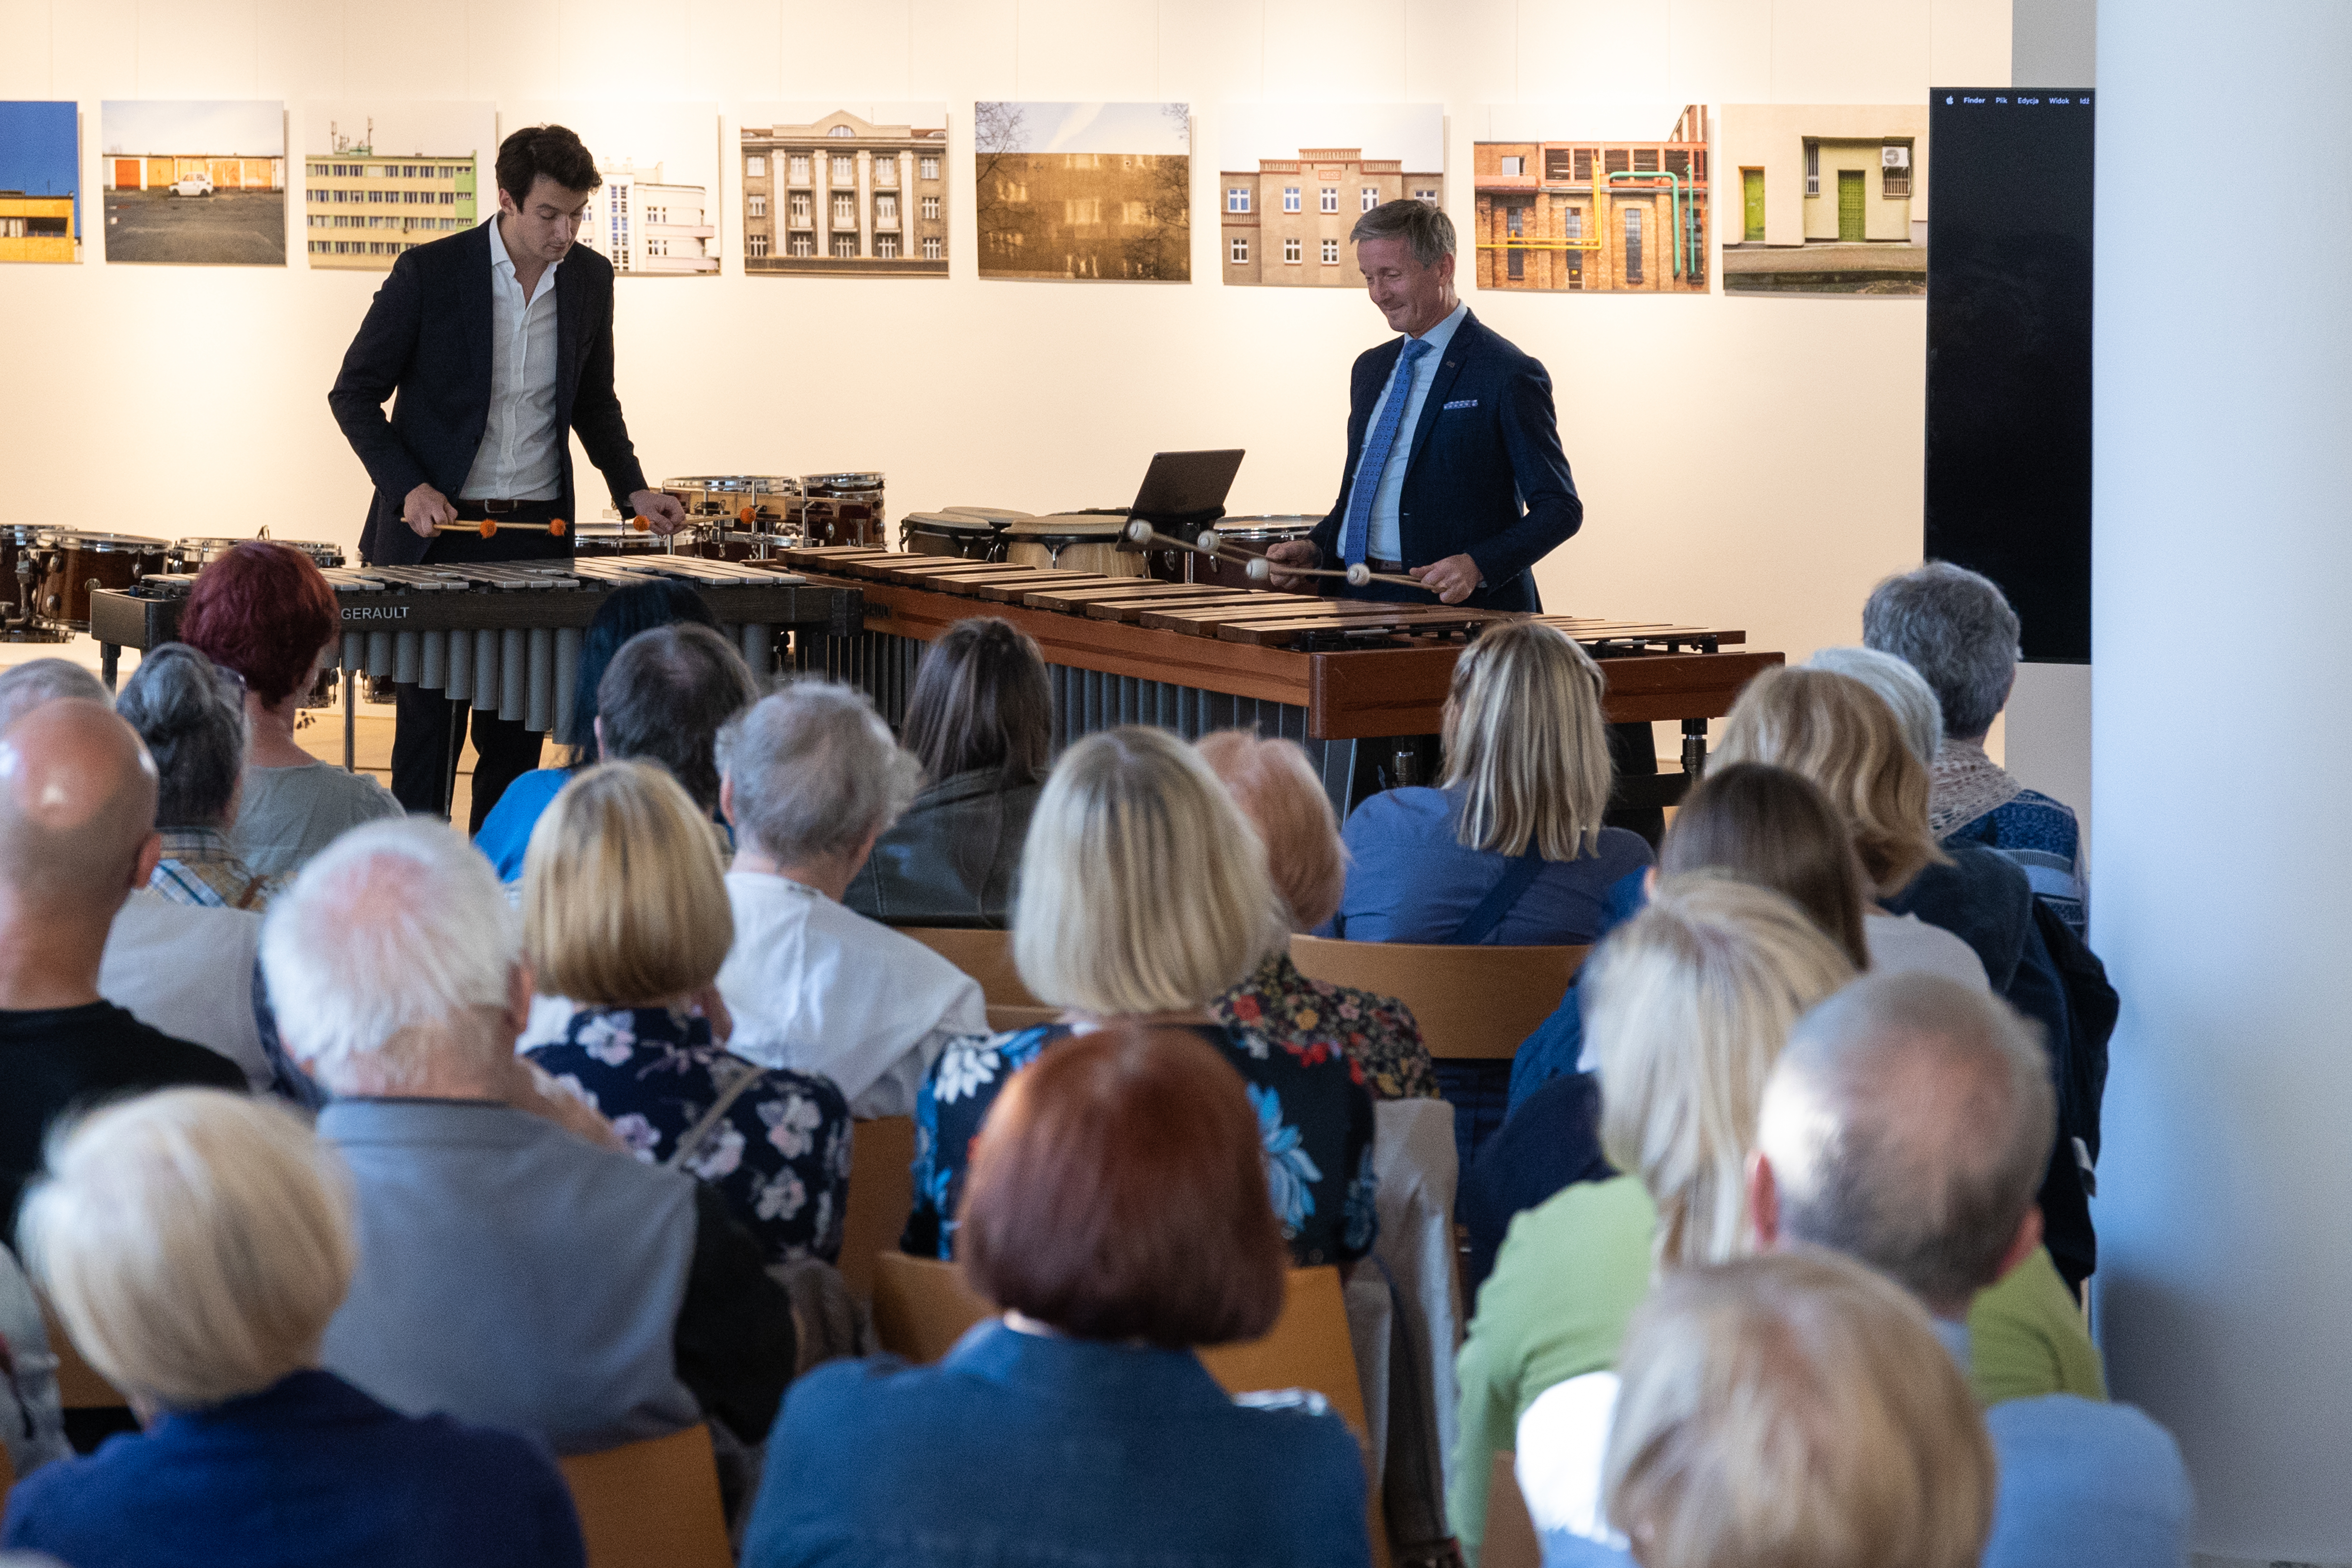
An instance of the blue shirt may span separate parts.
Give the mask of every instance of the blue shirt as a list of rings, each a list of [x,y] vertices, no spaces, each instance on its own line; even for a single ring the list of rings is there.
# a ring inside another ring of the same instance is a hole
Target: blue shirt
[[[1461,845],[1455,836],[1465,792],[1407,786],[1366,800],[1349,817],[1343,835],[1351,860],[1339,911],[1330,933],[1352,941],[1448,944],[1507,867],[1509,857]],[[1591,943],[1641,908],[1643,873],[1653,859],[1647,843],[1630,830],[1602,827],[1596,853],[1547,864],[1486,941],[1500,945],[1578,945]]]
[[[1412,367],[1401,425],[1373,495],[1367,536],[1369,556],[1390,562],[1402,561],[1399,517],[1403,485],[1409,465],[1412,440],[1425,402],[1446,348],[1467,312],[1467,304],[1461,304],[1420,338],[1430,346]],[[1383,410],[1399,391],[1398,379],[1393,370],[1364,427],[1368,433],[1377,428]],[[1360,455],[1356,482],[1363,480]]]
[[[889,1357],[824,1364],[793,1384],[768,1444],[766,1468],[741,1556],[744,1568],[832,1563],[883,1568],[1050,1563],[1118,1568],[1184,1563],[1190,1568],[1362,1568],[1370,1562],[1364,1473],[1354,1436],[1334,1415],[1238,1406],[1190,1352],[1019,1333],[992,1320],[972,1329],[938,1365],[914,1368]]]
[[[194,1568],[232,1563],[242,1568],[306,1568],[356,1563],[385,1568],[581,1568],[583,1544],[566,1484],[543,1448],[520,1435],[466,1425],[444,1415],[403,1416],[330,1373],[303,1370],[264,1391],[205,1410],[167,1415],[149,1432],[112,1436],[89,1457],[48,1464],[22,1480],[8,1498],[5,1548],[49,1553],[66,1563],[121,1568]]]
[[[2193,1499],[2177,1444],[2169,1433],[2137,1408],[2061,1394],[2004,1402],[1985,1413],[2000,1476],[1991,1534],[1982,1559],[1983,1568],[2181,1568],[2187,1561],[2187,1531]]]
[[[551,768],[529,771],[512,781],[484,821],[473,842],[491,862],[502,884],[520,881],[530,837],[538,820],[572,774],[570,769]]]

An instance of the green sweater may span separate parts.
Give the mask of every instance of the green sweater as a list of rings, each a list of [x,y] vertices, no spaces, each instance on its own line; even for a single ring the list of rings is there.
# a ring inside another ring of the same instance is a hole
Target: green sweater
[[[1460,1385],[1459,1434],[1448,1506],[1452,1527],[1472,1568],[1478,1563],[1494,1455],[1515,1448],[1517,1420],[1538,1394],[1567,1379],[1613,1367],[1626,1326],[1650,1288],[1654,1209],[1637,1178],[1622,1175],[1603,1183],[1573,1184],[1512,1220],[1492,1273],[1476,1296],[1475,1312],[1456,1363]],[[1971,1309],[1972,1385],[1985,1405],[2053,1393],[2106,1398],[2101,1357],[2045,1249],[2038,1252],[1977,1299]]]

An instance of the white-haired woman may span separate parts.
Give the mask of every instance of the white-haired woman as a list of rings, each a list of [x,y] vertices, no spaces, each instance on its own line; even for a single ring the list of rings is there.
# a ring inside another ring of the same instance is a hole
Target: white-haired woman
[[[1612,780],[1598,667],[1576,644],[1553,627],[1525,620],[1489,629],[1458,658],[1444,714],[1444,771],[1437,786],[1392,789],[1362,803],[1348,820],[1344,838],[1352,861],[1332,932],[1348,940],[1428,943],[1579,944],[1590,942],[1641,906],[1643,874],[1653,859],[1648,845],[1634,832],[1602,826]]]
[[[1297,1264],[1352,1263],[1373,1241],[1372,1107],[1359,1068],[1335,1043],[1266,1038],[1222,1025],[1210,1009],[1288,935],[1260,839],[1197,753],[1166,731],[1130,726],[1087,737],[1065,754],[1047,780],[1024,847],[1014,910],[1014,962],[1032,994],[1064,1010],[1063,1022],[947,1048],[917,1097],[916,1199],[902,1247],[917,1254],[951,1258],[970,1146],[1007,1079],[1060,1039],[1116,1023],[1192,1027],[1240,1071],[1259,1120],[1271,1199]]]
[[[1798,1017],[1855,975],[1851,956],[1792,901],[1776,892],[1712,875],[1663,879],[1649,907],[1610,936],[1584,972],[1586,1037],[1600,1060],[1602,1149],[1621,1176],[1570,1185],[1515,1220],[1484,1288],[1459,1361],[1461,1416],[1449,1515],[1466,1548],[1474,1552],[1482,1535],[1493,1454],[1515,1447],[1517,1418],[1547,1387],[1612,1365],[1628,1317],[1648,1292],[1654,1272],[1742,1256],[1752,1245],[1744,1210],[1745,1173],[1765,1080]]]
[[[19,1231],[32,1270],[78,1348],[149,1423],[142,1436],[114,1438],[91,1457],[47,1465],[10,1496],[5,1545],[112,1568],[207,1563],[576,1568],[585,1555],[566,1485],[545,1452],[524,1437],[436,1416],[404,1416],[318,1365],[322,1334],[350,1286],[357,1248],[341,1163],[289,1112],[269,1102],[205,1089],[173,1089],[100,1110],[65,1137],[24,1205]]]

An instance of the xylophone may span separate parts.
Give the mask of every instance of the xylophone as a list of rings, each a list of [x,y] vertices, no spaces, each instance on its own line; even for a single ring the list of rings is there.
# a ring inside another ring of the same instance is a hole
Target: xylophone
[[[1150,723],[1190,736],[1233,726],[1290,738],[1306,747],[1338,809],[1352,805],[1358,748],[1438,733],[1454,659],[1481,629],[1514,616],[1456,606],[1315,598],[1211,583],[1181,584],[867,548],[786,548],[772,564],[861,591],[862,626],[854,635],[794,641],[793,668],[860,686],[894,726],[902,720],[922,650],[958,619],[1002,615],[1035,638],[1048,663],[1055,706],[1055,744],[1119,723]],[[1738,690],[1760,669],[1783,662],[1780,654],[1724,651],[1747,640],[1743,630],[1544,615],[1601,661],[1608,681],[1604,706],[1612,721],[1680,721],[1684,773],[1620,779],[1620,803],[1630,805],[1670,805],[1704,769],[1708,720],[1727,713]]]
[[[657,575],[687,581],[701,594],[756,674],[776,671],[778,634],[844,638],[860,626],[860,588],[843,583],[814,584],[793,573],[688,556],[644,555],[556,562],[349,568],[325,572],[341,608],[344,628],[336,665],[344,674],[345,765],[354,762],[357,675],[384,677],[448,693],[539,731],[561,733],[570,714],[583,633],[612,590]],[[115,685],[121,647],[150,648],[173,639],[194,575],[156,573],[126,590],[92,593],[89,634],[100,643],[104,679]]]

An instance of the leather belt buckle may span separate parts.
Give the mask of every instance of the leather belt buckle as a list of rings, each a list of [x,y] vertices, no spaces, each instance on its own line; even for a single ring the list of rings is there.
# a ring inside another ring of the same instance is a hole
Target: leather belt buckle
[[[1406,569],[1402,562],[1383,561],[1367,557],[1367,563],[1376,572],[1393,574],[1402,574]]]
[[[527,504],[519,500],[501,499],[487,499],[478,503],[487,514],[492,515],[513,512]]]

